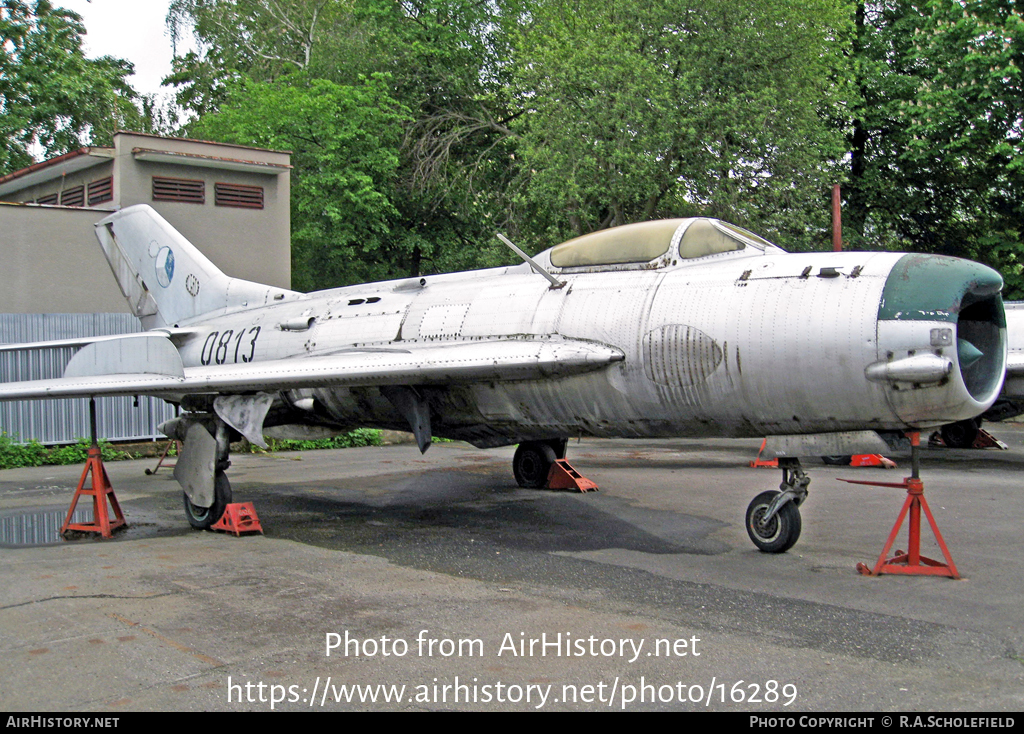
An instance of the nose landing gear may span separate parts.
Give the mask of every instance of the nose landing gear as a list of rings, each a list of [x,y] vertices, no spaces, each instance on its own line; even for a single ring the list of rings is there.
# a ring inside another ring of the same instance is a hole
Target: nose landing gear
[[[802,522],[798,507],[807,497],[810,479],[802,469],[797,458],[779,458],[779,466],[783,472],[783,480],[778,491],[766,491],[756,496],[749,505],[746,512],[746,529],[751,540],[763,553],[782,553],[790,549],[798,540],[802,529]]]

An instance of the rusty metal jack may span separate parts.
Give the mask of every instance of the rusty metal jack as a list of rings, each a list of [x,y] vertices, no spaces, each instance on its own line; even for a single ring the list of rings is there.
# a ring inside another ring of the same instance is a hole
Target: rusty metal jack
[[[96,424],[95,403],[94,399],[90,398],[90,426],[92,443],[88,451],[88,457],[65,521],[59,532],[63,535],[69,530],[85,532],[98,532],[105,538],[112,538],[113,531],[128,526],[126,522],[102,461],[102,452],[98,445]],[[81,495],[91,495],[93,499],[93,521],[86,523],[72,523],[71,519]],[[111,521],[107,505],[108,497],[116,518]],[[90,486],[86,487],[86,480],[91,472],[92,478]]]
[[[912,476],[904,479],[903,483],[887,483],[839,479],[848,483],[885,487],[906,488],[907,496],[896,522],[874,567],[870,569],[866,564],[858,563],[856,568],[863,575],[879,576],[884,573],[911,575],[934,575],[960,579],[959,574],[938,528],[924,495],[924,486],[919,476],[920,433],[915,431],[907,433],[911,441],[912,459]],[[923,508],[946,563],[922,556],[920,552],[921,515]],[[886,558],[904,521],[909,513],[909,539],[907,552],[897,550],[893,558]]]
[[[240,536],[244,532],[258,532],[263,535],[263,530],[251,501],[243,503],[232,503],[227,505],[221,518],[210,528],[214,530],[220,530]]]
[[[597,491],[598,487],[595,483],[584,477],[564,459],[558,459],[552,464],[545,487],[549,489],[564,489],[573,490],[583,493],[590,491]]]

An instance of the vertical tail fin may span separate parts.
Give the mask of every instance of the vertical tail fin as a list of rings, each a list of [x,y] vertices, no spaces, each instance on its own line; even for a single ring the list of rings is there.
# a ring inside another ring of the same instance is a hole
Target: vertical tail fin
[[[145,328],[168,327],[196,317],[221,313],[238,308],[265,305],[290,295],[297,296],[294,292],[228,277],[148,205],[135,205],[105,218],[95,225],[97,237],[118,283],[133,313],[141,319]]]

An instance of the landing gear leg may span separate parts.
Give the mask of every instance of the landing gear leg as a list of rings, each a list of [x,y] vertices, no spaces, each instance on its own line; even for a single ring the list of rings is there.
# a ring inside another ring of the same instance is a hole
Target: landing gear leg
[[[213,502],[209,507],[193,504],[187,492],[183,494],[184,510],[189,523],[193,528],[201,530],[209,529],[221,519],[227,506],[232,502],[232,494],[230,482],[225,473],[231,464],[229,459],[230,441],[230,432],[228,426],[221,420],[217,418],[214,438],[216,442],[214,468]]]
[[[798,540],[802,527],[802,523],[798,507],[807,497],[810,479],[801,468],[798,459],[780,458],[779,465],[783,472],[783,480],[780,486],[780,491],[766,491],[755,497],[747,508],[746,517],[746,527],[749,536],[758,549],[767,553],[781,553],[790,549]]]

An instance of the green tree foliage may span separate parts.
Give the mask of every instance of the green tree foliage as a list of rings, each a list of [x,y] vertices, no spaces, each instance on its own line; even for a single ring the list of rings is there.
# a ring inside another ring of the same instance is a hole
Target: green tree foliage
[[[115,129],[141,126],[144,117],[132,102],[137,97],[127,81],[133,70],[129,62],[109,57],[87,60],[81,47],[84,30],[79,15],[52,5],[48,0],[0,0],[0,173],[18,169],[32,163],[32,148],[39,147],[46,156],[61,154],[87,144],[108,142]]]
[[[915,97],[904,109],[911,139],[905,158],[908,167],[919,172],[939,199],[934,218],[945,217],[942,224],[932,223],[920,233],[920,243],[930,251],[945,251],[972,257],[1001,268],[1013,298],[1024,298],[1024,243],[1021,222],[1024,217],[1024,90],[1021,73],[1024,62],[1024,16],[1016,0],[930,0],[915,40],[916,58],[921,68]]]
[[[1003,271],[1009,297],[1024,298],[1024,243],[1021,239],[1021,196],[1024,192],[1020,146],[1024,109],[1019,68],[1024,59],[1024,23],[1012,0],[933,1],[884,0],[857,4],[855,38],[851,51],[852,118],[849,126],[850,168],[843,236],[853,247],[907,249],[967,257],[991,264]]]
[[[557,235],[575,234],[648,218],[699,213],[727,218],[774,235],[786,231],[789,240],[825,226],[823,217],[810,214],[823,206],[828,160],[841,152],[840,137],[826,126],[821,113],[834,101],[828,82],[840,60],[837,41],[848,21],[842,7],[826,0],[755,2],[665,0],[655,3],[578,3],[571,0],[543,0],[534,4],[531,23],[521,30],[518,80],[522,100],[532,108],[523,130],[524,199]]]
[[[905,105],[914,98],[920,66],[914,56],[914,38],[922,16],[914,3],[903,0],[883,0],[879,2],[858,2],[854,10],[854,29],[846,74],[837,78],[837,83],[846,83],[849,88],[850,107],[835,110],[841,115],[834,124],[846,128],[850,163],[844,190],[846,203],[843,214],[843,233],[846,246],[851,249],[905,248],[906,228],[899,225],[901,218],[912,216],[916,209],[907,200],[914,197],[912,174],[901,161],[912,138],[903,119]]]
[[[216,111],[227,96],[230,84],[245,80],[272,81],[287,73],[304,70],[309,78],[326,78],[340,82],[336,75],[325,73],[324,50],[341,31],[348,16],[347,3],[336,0],[171,0],[167,20],[174,44],[190,32],[202,48],[174,59],[174,73],[164,82],[176,86],[179,105],[199,115]],[[355,82],[360,72],[343,81]]]
[[[416,241],[412,271],[441,272],[506,262],[510,254],[494,239],[494,231],[512,226],[509,190],[515,175],[516,134],[512,128],[524,112],[513,93],[511,59],[514,53],[511,32],[523,16],[522,0],[405,0],[357,0],[353,4],[355,22],[376,52],[373,56],[390,70],[396,95],[411,113],[404,129],[397,189],[405,236]]]
[[[405,242],[390,235],[398,214],[393,201],[394,176],[399,164],[397,150],[401,135],[402,109],[390,96],[387,79],[378,75],[354,85],[342,85],[323,79],[311,79],[299,71],[272,81],[241,80],[229,86],[219,112],[202,117],[192,128],[195,134],[210,139],[293,151],[291,212],[295,287],[307,290],[388,277],[396,263],[408,258],[401,250]]]
[[[232,118],[232,140],[261,146],[268,136],[255,134],[256,127],[238,124],[238,119],[260,114],[247,96],[257,90],[274,88],[281,95],[287,87],[327,82],[332,90],[364,88],[365,79],[388,73],[386,110],[403,112],[392,117],[386,131],[370,109],[346,121],[349,132],[364,122],[375,126],[366,132],[389,150],[380,152],[391,172],[375,164],[373,191],[387,200],[374,199],[374,208],[324,204],[315,196],[331,194],[329,187],[309,186],[327,178],[350,180],[366,171],[359,156],[307,154],[306,135],[288,136],[285,121],[293,119],[289,110],[279,117],[279,146],[296,151],[293,174],[298,198],[305,192],[314,197],[309,204],[297,198],[292,203],[296,286],[342,285],[373,277],[393,277],[468,268],[486,261],[493,248],[478,246],[489,213],[500,208],[483,206],[503,189],[492,177],[507,172],[489,165],[494,140],[485,136],[500,126],[482,127],[476,121],[489,115],[485,90],[501,87],[480,70],[494,54],[483,40],[495,15],[487,2],[391,2],[387,0],[175,0],[169,21],[179,34],[192,30],[202,49],[180,60],[168,82],[178,86],[178,102],[198,116],[188,133],[219,136],[223,123],[206,124],[219,112]],[[328,138],[342,128],[331,122],[319,127],[316,148],[344,148],[349,142],[329,143]],[[328,250],[340,256],[321,263],[318,259]],[[267,107],[265,125],[273,124],[273,107]],[[454,141],[438,143],[455,127]],[[345,225],[341,219],[374,218]],[[281,98],[261,99],[272,106]]]

